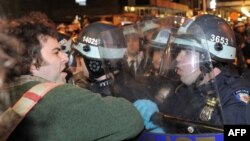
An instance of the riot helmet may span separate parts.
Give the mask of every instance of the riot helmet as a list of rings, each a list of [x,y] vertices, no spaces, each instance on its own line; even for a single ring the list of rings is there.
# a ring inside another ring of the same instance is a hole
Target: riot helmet
[[[233,31],[226,21],[223,20],[223,19],[213,15],[205,14],[206,15],[197,16],[194,21],[188,22],[180,28],[179,32],[186,32],[187,34],[191,34],[195,36],[197,37],[195,38],[201,38],[200,34],[206,33],[203,39],[201,39],[202,43],[204,44],[204,43],[208,44],[208,49],[213,60],[220,62],[230,62],[234,61],[236,53],[236,43],[235,36]],[[202,32],[203,33],[198,33],[201,31],[197,30],[194,30],[198,25],[199,27]]]
[[[162,28],[162,29],[155,31],[150,42],[149,41],[150,50],[150,54],[152,58],[152,61],[154,69],[157,69],[158,72],[161,64],[161,60],[163,53],[165,50],[166,49],[169,38],[171,31],[171,29],[167,28]]]
[[[118,27],[111,24],[103,23],[99,22],[95,22],[95,23],[90,24],[83,29],[80,33],[77,39],[77,43],[74,47],[81,55],[83,58],[86,65],[86,67],[89,73],[89,79],[91,80],[95,80],[100,77],[106,74],[104,68],[105,66],[112,73],[116,71],[118,69],[120,60],[122,59],[126,48],[124,37],[121,30]]]
[[[144,37],[144,42],[146,43],[150,41],[152,37],[152,36],[154,33],[160,26],[156,21],[156,19],[154,20],[145,21],[142,23],[142,27],[141,31],[144,36],[143,39]]]
[[[235,37],[233,32],[229,25],[222,19],[216,16],[206,14],[197,17],[193,20],[188,20],[182,24],[176,33],[171,41],[170,46],[172,57],[167,56],[171,58],[175,58],[175,63],[172,65],[176,65],[178,58],[177,56],[181,49],[187,49],[189,53],[192,53],[192,59],[189,58],[191,62],[185,62],[191,64],[193,70],[189,70],[190,74],[186,76],[193,79],[193,81],[199,81],[198,79],[202,80],[205,75],[213,70],[214,66],[218,66],[222,63],[232,62],[234,60],[236,52],[236,46]],[[201,71],[199,76],[195,77],[191,75],[194,71]],[[199,54],[198,58],[194,56],[198,52]],[[177,66],[175,71],[178,71],[178,64]],[[193,84],[193,82],[189,82],[188,84]],[[188,70],[187,68],[182,70]]]
[[[154,33],[153,35],[150,43],[151,47],[155,48],[164,49],[165,49],[171,32],[171,29],[167,28],[163,28],[155,32]]]
[[[146,32],[150,30],[159,28],[159,24],[158,24],[154,21],[153,20],[149,20],[149,21],[142,22],[144,23],[144,26],[142,28],[142,32]]]

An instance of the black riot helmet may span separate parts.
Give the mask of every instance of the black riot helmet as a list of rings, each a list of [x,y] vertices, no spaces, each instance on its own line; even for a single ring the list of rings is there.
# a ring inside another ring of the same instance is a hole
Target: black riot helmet
[[[223,19],[213,15],[205,14],[206,15],[201,15],[196,17],[195,20],[190,22],[186,22],[179,30],[180,33],[190,34],[194,35],[197,39],[200,39],[202,44],[207,44],[208,48],[211,58],[212,59],[219,62],[230,62],[234,61],[236,53],[236,43],[235,36],[233,31],[226,21],[223,20]],[[201,34],[205,33],[205,36],[200,36],[200,30],[195,30],[193,29],[197,29],[197,25],[201,30]],[[201,39],[199,38],[204,37],[206,38]]]
[[[85,27],[80,33],[77,39],[77,43],[74,47],[82,56],[83,58],[89,73],[89,78],[90,80],[94,80],[106,74],[107,73],[106,69],[112,73],[118,69],[119,65],[119,63],[123,58],[126,47],[125,40],[122,31],[118,27],[108,23],[96,22]]]

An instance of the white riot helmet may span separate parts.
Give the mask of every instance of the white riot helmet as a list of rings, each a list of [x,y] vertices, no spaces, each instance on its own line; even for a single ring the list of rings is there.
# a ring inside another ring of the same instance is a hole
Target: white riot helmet
[[[158,24],[152,20],[148,20],[150,21],[146,21],[143,23],[144,25],[142,28],[142,32],[147,32],[147,31],[159,28],[159,24]]]
[[[171,31],[169,28],[165,28],[161,29],[157,31],[153,34],[152,40],[150,41],[150,45],[151,47],[160,49],[164,50],[166,48],[169,38]]]
[[[77,41],[77,45],[74,46],[74,50],[75,49],[81,54],[84,59],[84,61],[89,72],[89,76],[90,80],[98,78],[104,75],[105,74],[105,69],[111,71],[115,71],[120,68],[118,68],[118,64],[123,58],[126,48],[125,40],[121,30],[118,27],[111,24],[104,23],[98,22],[96,22],[89,25],[82,30],[79,35]]]

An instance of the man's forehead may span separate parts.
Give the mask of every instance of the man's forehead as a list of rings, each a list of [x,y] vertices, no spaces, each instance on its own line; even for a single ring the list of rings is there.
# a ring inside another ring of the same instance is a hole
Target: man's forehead
[[[38,39],[41,43],[46,42],[47,42],[48,38],[53,38],[51,36],[47,35],[40,34],[38,37]]]
[[[52,49],[56,49],[59,48],[60,50],[61,46],[57,39],[53,37],[49,36],[44,36],[42,37],[41,35],[40,40],[40,42],[42,46],[42,48]]]

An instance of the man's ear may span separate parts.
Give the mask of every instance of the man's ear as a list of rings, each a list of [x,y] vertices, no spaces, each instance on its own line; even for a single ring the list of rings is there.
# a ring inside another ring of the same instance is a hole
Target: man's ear
[[[38,70],[38,68],[33,64],[31,64],[30,68],[30,72],[33,74],[35,74]]]

